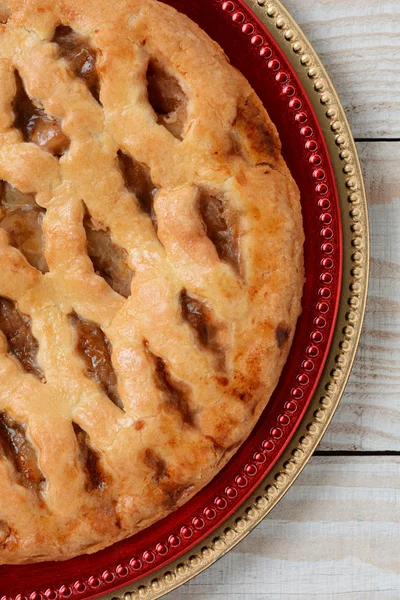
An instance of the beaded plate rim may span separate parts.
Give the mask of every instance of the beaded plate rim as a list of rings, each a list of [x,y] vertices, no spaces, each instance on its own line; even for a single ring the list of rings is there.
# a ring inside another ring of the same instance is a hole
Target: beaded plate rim
[[[195,547],[168,566],[115,593],[103,595],[103,600],[156,600],[190,580],[217,561],[252,531],[257,524],[267,515],[288,490],[306,465],[329,425],[343,393],[352,368],[363,324],[368,286],[369,258],[369,234],[367,204],[362,174],[354,141],[345,113],[337,94],[317,54],[297,24],[279,0],[243,0],[278,42],[302,82],[320,123],[324,125],[324,133],[338,189],[343,229],[343,264],[342,289],[338,316],[329,354],[322,376],[309,406],[295,435],[271,471],[254,492],[221,527]]]

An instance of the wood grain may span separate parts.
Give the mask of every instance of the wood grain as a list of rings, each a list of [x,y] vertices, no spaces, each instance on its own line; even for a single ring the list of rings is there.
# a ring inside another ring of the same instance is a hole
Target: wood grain
[[[297,482],[265,521],[229,554],[202,575],[168,596],[168,600],[309,600],[400,600],[400,456],[328,456],[313,458]],[[371,231],[371,283],[364,330],[352,376],[336,415],[320,447],[324,451],[400,451],[400,142],[376,143],[358,143],[368,197]],[[323,61],[343,103],[355,136],[359,138],[400,138],[400,0],[282,0],[301,26]]]
[[[168,600],[269,600],[300,600],[312,598],[327,600],[399,600],[400,593],[400,459],[392,457],[314,457],[297,482],[267,518],[237,547],[207,571],[180,589],[167,596]]]
[[[400,70],[398,66],[400,59],[400,1],[393,0],[282,0],[285,6],[300,25],[322,60],[338,92],[346,111],[355,137],[366,137],[400,138]]]
[[[371,277],[365,324],[356,361],[345,394],[320,447],[323,450],[400,451],[400,168],[400,143],[370,143],[358,143],[358,149],[364,173],[368,200],[371,231]]]

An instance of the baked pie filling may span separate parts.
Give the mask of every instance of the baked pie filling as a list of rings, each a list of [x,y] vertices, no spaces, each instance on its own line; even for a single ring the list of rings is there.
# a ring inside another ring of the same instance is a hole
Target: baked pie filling
[[[0,0],[0,562],[17,563],[62,559],[97,551],[156,522],[187,501],[216,475],[249,435],[274,390],[289,351],[300,309],[303,280],[303,232],[298,190],[281,155],[279,137],[262,104],[241,74],[230,66],[222,50],[190,20],[158,0],[129,0],[120,4],[100,0]]]

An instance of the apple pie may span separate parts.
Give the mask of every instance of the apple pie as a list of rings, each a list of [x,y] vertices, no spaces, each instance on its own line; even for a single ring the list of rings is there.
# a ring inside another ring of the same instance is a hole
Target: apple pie
[[[216,475],[250,434],[276,386],[290,348],[300,310],[303,282],[303,234],[299,192],[283,159],[278,134],[262,104],[244,77],[232,67],[220,47],[188,18],[157,0],[0,0],[0,562],[4,564],[66,559],[80,554],[95,552],[156,522],[184,504]]]

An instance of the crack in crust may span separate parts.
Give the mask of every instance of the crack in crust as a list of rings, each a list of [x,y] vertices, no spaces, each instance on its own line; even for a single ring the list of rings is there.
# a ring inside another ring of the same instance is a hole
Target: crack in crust
[[[205,189],[200,189],[198,202],[199,210],[205,229],[207,236],[214,245],[220,259],[229,264],[237,274],[240,274],[240,256],[239,241],[238,220],[236,215],[229,209],[226,199],[215,195]]]
[[[0,520],[0,549],[4,549],[11,545],[16,541],[11,528],[9,527],[5,521]]]
[[[232,125],[234,130],[233,139],[235,148],[240,148],[240,153],[257,166],[267,163],[271,168],[275,169],[280,157],[280,150],[281,148],[279,138],[273,126],[265,120],[261,111],[261,103],[253,93],[252,95],[243,100],[243,98],[238,104],[236,116]]]
[[[10,244],[21,252],[27,260],[29,264],[43,273],[49,272],[48,265],[43,253],[44,249],[44,238],[42,226],[44,216],[46,211],[42,208],[38,206],[32,194],[23,194],[6,182],[0,180],[0,227],[7,232]]]
[[[27,437],[25,425],[13,419],[5,410],[0,413],[0,450],[4,458],[9,461],[13,468],[13,477],[16,483],[39,494],[43,487],[46,480],[38,465],[36,452],[33,446]]]
[[[201,346],[212,349],[215,343],[216,329],[210,322],[210,311],[203,302],[188,293],[186,289],[183,289],[180,294],[180,300],[182,311],[182,316],[189,324],[194,331],[198,342]]]
[[[180,85],[177,78],[165,69],[163,65],[155,59],[150,59],[147,72],[147,86],[149,102],[157,116],[157,120],[159,124],[164,126],[175,138],[182,141],[187,115],[187,98]]]
[[[68,150],[70,142],[62,130],[60,120],[45,113],[44,109],[39,105],[38,101],[33,101],[27,94],[22,80],[18,72],[19,71],[15,71],[16,85],[16,94],[13,103],[13,109],[15,116],[14,125],[22,134],[24,141],[34,143],[44,150],[59,158]]]
[[[74,31],[70,26],[60,25],[56,29],[52,40],[57,46],[58,52],[58,56],[66,61],[73,74],[84,82],[95,100],[100,103],[100,83],[98,73],[96,68],[97,52],[88,39]]]
[[[180,299],[182,318],[189,324],[195,335],[198,345],[212,352],[216,358],[216,369],[220,370],[224,370],[225,366],[225,357],[223,348],[219,345],[217,340],[218,332],[218,328],[213,322],[212,313],[204,301],[189,294],[185,288],[180,292]],[[223,385],[227,385],[225,382]]]
[[[86,234],[88,255],[92,262],[95,273],[104,278],[113,290],[127,299],[131,294],[131,285],[134,273],[128,266],[128,254],[126,250],[118,246],[112,239],[110,231],[94,220],[86,209],[83,224]]]
[[[45,383],[45,376],[38,362],[37,357],[39,346],[37,339],[33,336],[31,328],[31,319],[27,316],[21,313],[12,301],[4,297],[0,297],[0,331],[2,331],[7,341],[8,349],[8,353],[15,358],[26,372],[33,375],[43,383]]]
[[[124,409],[123,404],[118,391],[117,381],[117,377],[111,361],[111,355],[112,351],[110,343],[100,327],[94,323],[84,320],[75,313],[69,315],[70,321],[75,333],[75,340],[76,348],[84,363],[87,376],[98,384],[113,403],[122,410]]]
[[[85,473],[86,481],[86,491],[90,493],[94,492],[98,492],[102,493],[108,486],[109,482],[109,478],[105,473],[101,463],[100,455],[92,446],[88,435],[80,426],[73,422],[73,427],[78,446],[78,459]]]
[[[163,394],[165,405],[171,410],[179,414],[184,424],[193,427],[195,426],[195,414],[191,407],[188,399],[189,395],[189,389],[188,385],[181,381],[177,381],[170,373],[166,363],[161,357],[155,355],[150,349],[148,342],[144,341],[145,350],[147,355],[154,365],[154,381],[156,386]]]
[[[157,232],[157,219],[154,207],[154,200],[158,190],[151,178],[150,170],[147,166],[136,161],[130,156],[119,150],[117,154],[118,160],[118,165],[124,180],[127,190],[135,196],[142,211],[150,217],[154,227]]]

